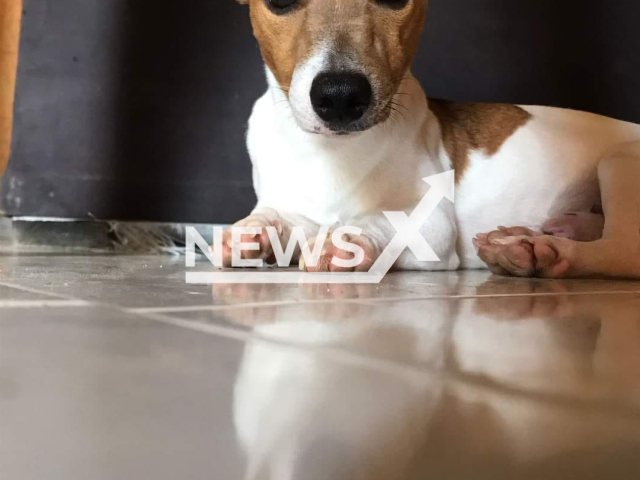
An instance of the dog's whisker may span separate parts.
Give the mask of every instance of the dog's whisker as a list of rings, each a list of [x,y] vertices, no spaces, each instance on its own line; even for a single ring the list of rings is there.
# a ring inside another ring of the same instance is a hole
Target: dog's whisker
[[[398,101],[392,100],[391,103],[391,105],[402,108],[406,111],[408,112],[410,111],[408,107],[405,106],[405,105]]]
[[[390,110],[396,114],[401,116],[405,121],[406,119],[403,113],[399,110],[394,107],[395,106],[390,106]]]

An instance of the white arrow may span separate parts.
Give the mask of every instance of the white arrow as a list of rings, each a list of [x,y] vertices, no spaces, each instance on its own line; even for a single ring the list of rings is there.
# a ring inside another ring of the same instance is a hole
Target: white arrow
[[[442,199],[446,198],[453,202],[455,201],[455,170],[445,172],[422,179],[431,186],[427,193],[412,212],[411,216],[407,216],[405,212],[382,212],[398,232],[371,268],[368,273],[383,276],[389,271],[407,247],[411,250],[419,261],[439,262],[439,258],[420,233],[421,228],[438,206]]]

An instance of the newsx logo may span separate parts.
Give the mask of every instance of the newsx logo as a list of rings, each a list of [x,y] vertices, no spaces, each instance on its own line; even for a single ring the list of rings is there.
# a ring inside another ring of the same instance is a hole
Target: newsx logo
[[[431,187],[410,216],[403,212],[383,212],[397,233],[368,272],[332,273],[328,274],[291,272],[241,272],[187,272],[187,283],[379,283],[392,267],[406,248],[410,249],[419,261],[436,262],[441,261],[419,231],[444,198],[455,201],[454,170],[446,172],[422,179]],[[264,261],[260,259],[242,259],[241,251],[261,249],[259,243],[242,243],[242,235],[258,235],[265,228],[271,244],[278,267],[289,267],[296,248],[300,247],[302,257],[307,266],[317,266],[321,256],[323,247],[330,231],[329,227],[321,227],[314,248],[310,249],[303,227],[294,227],[285,250],[281,242],[276,227],[270,227],[232,227],[232,266],[257,268],[264,267]],[[196,264],[196,245],[215,268],[223,268],[223,237],[224,227],[213,227],[213,248],[209,245],[194,227],[187,227],[185,235],[186,253],[186,267],[193,268]],[[332,243],[338,248],[354,254],[352,259],[332,258],[332,264],[344,268],[354,268],[361,264],[365,257],[365,253],[361,246],[344,240],[343,236],[347,234],[360,236],[363,229],[352,226],[342,226],[332,233]]]

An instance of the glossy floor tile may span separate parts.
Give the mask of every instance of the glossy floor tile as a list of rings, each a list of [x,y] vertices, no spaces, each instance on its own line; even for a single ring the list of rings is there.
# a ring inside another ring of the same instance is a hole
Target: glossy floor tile
[[[594,280],[552,281],[497,278],[485,272],[391,274],[379,285],[186,285],[184,258],[156,256],[0,256],[0,473],[3,479],[107,479],[120,478],[255,480],[635,479],[640,473],[640,283]]]
[[[242,357],[243,346],[235,341],[199,335],[189,330],[171,327],[103,307],[35,309],[16,308],[0,310],[0,360],[2,367],[0,379],[0,470],[3,479],[37,479],[211,478],[215,471],[217,478],[242,478],[244,461],[236,444],[232,413],[234,377]]]

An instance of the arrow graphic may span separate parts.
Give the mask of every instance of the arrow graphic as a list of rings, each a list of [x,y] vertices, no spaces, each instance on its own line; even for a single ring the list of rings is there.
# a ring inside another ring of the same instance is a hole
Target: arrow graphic
[[[405,212],[383,212],[387,218],[398,232],[372,267],[368,273],[383,277],[391,269],[402,253],[407,247],[411,250],[419,261],[438,262],[439,258],[419,231],[438,206],[444,197],[455,203],[455,174],[454,169],[446,172],[422,179],[431,187],[427,193],[412,212],[411,216],[407,216]]]

